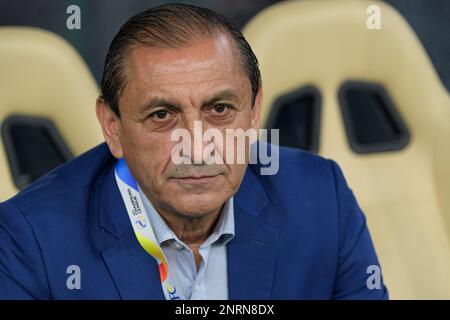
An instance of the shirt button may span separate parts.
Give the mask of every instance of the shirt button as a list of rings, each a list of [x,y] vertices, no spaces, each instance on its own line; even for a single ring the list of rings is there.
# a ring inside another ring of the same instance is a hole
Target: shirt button
[[[177,249],[181,249],[182,247],[183,246],[179,243],[177,242],[176,241],[175,246]]]

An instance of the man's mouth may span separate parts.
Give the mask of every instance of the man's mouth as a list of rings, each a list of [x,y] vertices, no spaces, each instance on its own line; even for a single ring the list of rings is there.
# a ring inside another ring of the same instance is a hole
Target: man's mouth
[[[193,184],[202,184],[210,182],[215,179],[218,175],[206,175],[202,176],[191,176],[175,178],[174,179],[182,183]]]

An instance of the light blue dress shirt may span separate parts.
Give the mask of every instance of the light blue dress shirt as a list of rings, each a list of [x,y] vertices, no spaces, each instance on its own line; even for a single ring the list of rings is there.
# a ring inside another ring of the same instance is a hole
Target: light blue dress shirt
[[[139,192],[141,196],[145,210],[154,231],[156,239],[164,252],[169,267],[174,278],[173,280],[178,292],[187,299],[194,300],[215,300],[220,299],[224,300],[228,299],[227,256],[226,245],[235,235],[234,217],[233,198],[230,198],[224,205],[219,219],[213,231],[210,235],[200,247],[199,250],[202,259],[198,272],[196,267],[194,255],[191,249],[177,237],[156,210],[139,187]]]

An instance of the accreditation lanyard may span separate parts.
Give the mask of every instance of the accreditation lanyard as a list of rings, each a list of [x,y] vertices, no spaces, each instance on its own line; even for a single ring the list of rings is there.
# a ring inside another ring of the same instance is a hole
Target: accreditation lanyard
[[[136,181],[132,175],[124,159],[118,159],[115,169],[115,178],[127,211],[131,223],[137,239],[140,244],[148,254],[152,256],[157,262],[159,267],[160,279],[164,294],[167,300],[181,300],[182,298],[176,289],[167,264],[167,260],[162,250],[157,241],[152,227],[147,218],[146,214]]]

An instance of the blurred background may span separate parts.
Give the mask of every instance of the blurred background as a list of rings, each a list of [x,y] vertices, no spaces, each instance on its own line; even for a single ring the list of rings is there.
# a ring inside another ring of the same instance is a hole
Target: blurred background
[[[97,81],[100,81],[105,56],[112,39],[122,24],[131,16],[150,7],[172,2],[168,1],[140,0],[39,0],[0,0],[0,25],[28,26],[42,28],[53,32],[61,36],[72,44],[85,60]],[[397,9],[409,22],[428,53],[442,81],[448,90],[450,90],[450,43],[447,32],[450,28],[450,0],[388,0],[387,2]],[[175,1],[177,2],[198,5],[210,8],[224,15],[240,27],[244,27],[247,22],[261,10],[280,1],[274,0],[205,0],[201,1]],[[69,30],[66,26],[67,17],[66,10],[68,6],[73,4],[79,6],[82,12],[82,28],[78,30]]]
[[[355,0],[242,0],[238,1],[211,0],[207,1],[177,1],[210,8],[224,15],[241,28],[259,59],[264,89],[263,126],[280,129],[280,144],[320,154],[339,163],[365,214],[379,257],[386,283],[392,299],[450,299],[450,146],[450,0],[399,0],[377,1]],[[131,0],[38,0],[0,0],[0,122],[2,135],[0,153],[0,201],[7,199],[50,170],[103,141],[95,116],[94,107],[108,46],[122,24],[135,13],[171,1]],[[80,29],[69,29],[67,23],[74,11],[66,12],[70,5],[77,5],[80,10]]]

